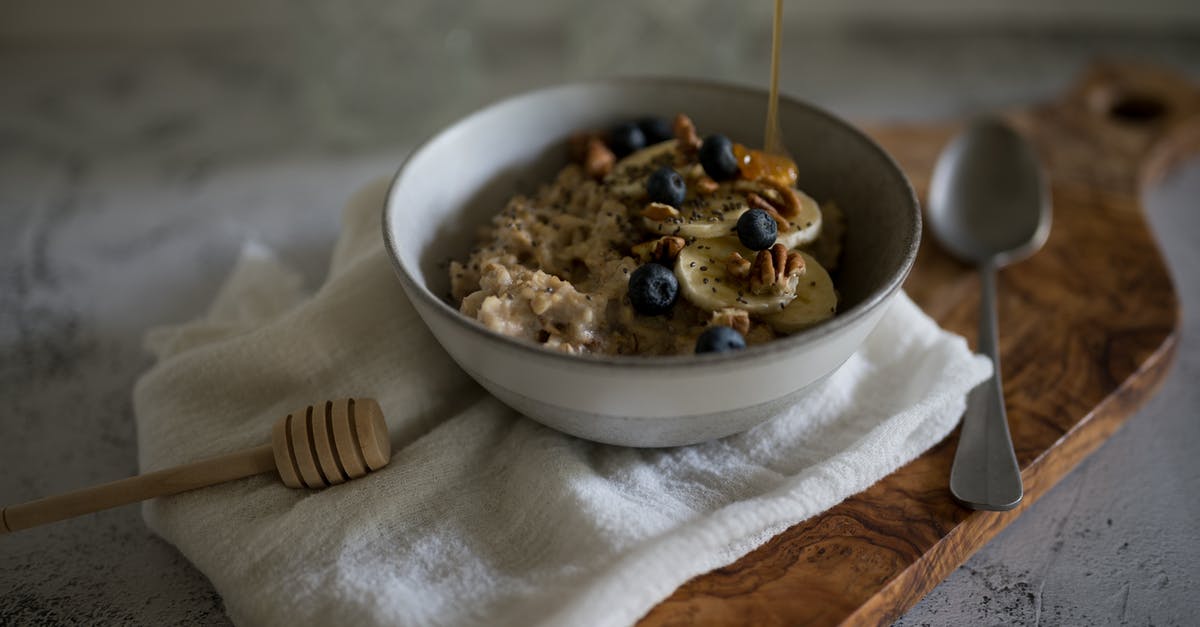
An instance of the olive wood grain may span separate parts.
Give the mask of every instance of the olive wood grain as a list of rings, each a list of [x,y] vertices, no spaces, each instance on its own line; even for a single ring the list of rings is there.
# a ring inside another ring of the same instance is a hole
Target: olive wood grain
[[[1179,316],[1174,290],[1139,203],[1140,186],[1164,173],[1171,164],[1200,148],[1200,89],[1181,77],[1160,68],[1123,64],[1097,64],[1059,101],[1011,113],[1007,118],[1034,142],[1049,173],[1055,220],[1044,250],[1000,272],[999,306],[1003,385],[1015,449],[1027,492],[1021,506],[1009,512],[971,511],[956,505],[947,487],[957,433],[877,484],[820,515],[796,525],[733,564],[689,581],[641,620],[642,625],[701,624],[806,625],[888,625],[1028,507],[1106,439],[1161,383],[1174,355]],[[951,259],[927,238],[905,289],[942,326],[974,340],[979,288],[975,271]],[[926,189],[937,154],[959,128],[955,125],[869,128],[872,135],[896,158],[919,190]]]
[[[280,418],[273,428],[272,443],[249,449],[0,509],[0,534],[20,530],[150,498],[165,496],[276,470],[287,487],[318,489],[359,477],[386,465],[390,457],[391,446],[382,412],[377,402],[371,399],[339,399],[308,407]]]

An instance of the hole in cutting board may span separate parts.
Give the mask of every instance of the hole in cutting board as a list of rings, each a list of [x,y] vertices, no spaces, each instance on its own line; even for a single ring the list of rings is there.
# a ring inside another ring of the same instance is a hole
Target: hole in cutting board
[[[1145,124],[1153,122],[1163,117],[1167,112],[1167,105],[1162,100],[1146,94],[1134,93],[1116,95],[1108,108],[1108,114],[1113,118],[1121,122],[1131,124]]]

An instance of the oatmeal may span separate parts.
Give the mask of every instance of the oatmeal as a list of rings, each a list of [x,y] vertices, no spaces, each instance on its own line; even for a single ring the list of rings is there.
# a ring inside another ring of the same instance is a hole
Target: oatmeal
[[[479,234],[479,244],[466,259],[450,263],[451,297],[461,312],[494,331],[569,353],[665,355],[720,350],[762,343],[802,330],[834,315],[838,299],[828,272],[837,266],[844,228],[842,215],[831,202],[822,206],[795,187],[797,171],[790,159],[747,148],[716,134],[701,139],[688,117],[679,114],[671,125],[660,119],[619,126],[607,135],[584,132],[570,141],[573,162],[531,196],[516,196]]]

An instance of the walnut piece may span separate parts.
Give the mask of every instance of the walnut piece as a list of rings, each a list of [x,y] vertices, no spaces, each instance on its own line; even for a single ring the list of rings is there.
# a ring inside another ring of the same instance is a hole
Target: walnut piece
[[[724,308],[713,312],[710,321],[710,326],[727,326],[732,328],[745,337],[749,333],[750,327],[750,318],[748,312],[742,309],[736,308]]]
[[[643,264],[652,261],[669,264],[675,260],[686,244],[685,240],[681,237],[675,236],[664,236],[657,239],[641,243],[632,247],[632,251]]]
[[[663,222],[669,219],[679,218],[680,214],[678,210],[671,206],[663,203],[651,202],[642,210],[641,215],[654,221],[659,222]]]
[[[757,295],[771,293],[777,295],[795,292],[800,277],[805,271],[803,258],[796,252],[789,252],[783,244],[777,243],[768,250],[759,251],[751,267],[749,281],[751,292]]]
[[[588,140],[583,166],[586,174],[590,177],[596,179],[601,179],[608,175],[612,170],[616,160],[614,153],[596,136]]]
[[[731,276],[738,278],[744,278],[750,275],[752,263],[737,252],[735,251],[730,253],[726,261],[727,270]]]

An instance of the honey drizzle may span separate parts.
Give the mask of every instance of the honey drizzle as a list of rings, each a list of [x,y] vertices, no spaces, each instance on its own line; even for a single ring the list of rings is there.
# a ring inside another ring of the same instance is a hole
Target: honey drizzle
[[[766,123],[764,133],[764,152],[771,154],[787,155],[778,118],[778,81],[781,51],[783,0],[775,0],[773,24],[770,87]]]

